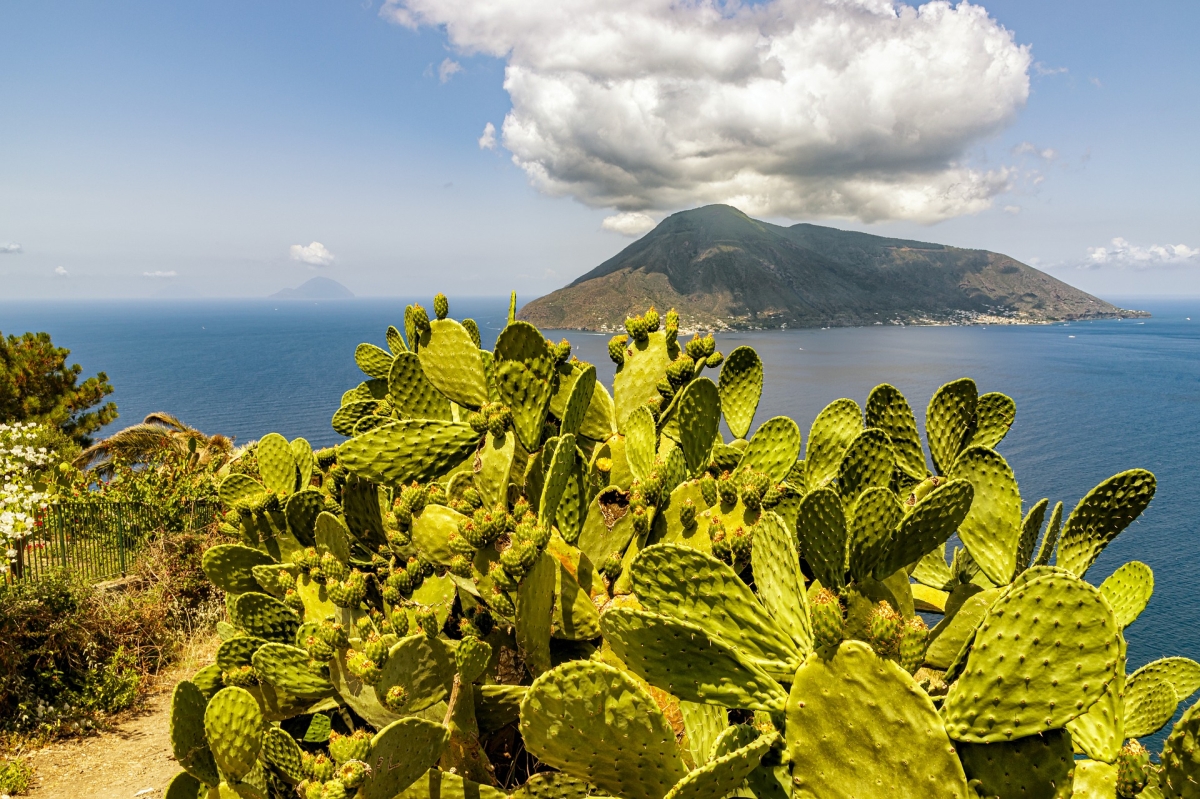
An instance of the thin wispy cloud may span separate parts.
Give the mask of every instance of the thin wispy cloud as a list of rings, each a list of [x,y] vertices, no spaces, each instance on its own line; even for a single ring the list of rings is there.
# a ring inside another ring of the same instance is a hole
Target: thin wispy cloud
[[[335,260],[335,256],[320,242],[313,241],[308,246],[296,244],[290,246],[289,250],[291,259],[300,262],[313,266],[322,267],[330,265]]]
[[[974,167],[967,155],[976,144],[1009,124],[1029,97],[1031,53],[979,5],[932,2],[916,7],[877,0],[744,4],[650,0],[462,3],[457,0],[387,0],[380,14],[400,25],[442,27],[458,52],[487,54],[506,60],[505,88],[513,105],[499,132],[503,145],[539,191],[622,212],[658,212],[709,202],[729,202],[751,214],[788,217],[847,216],[869,221],[895,219],[929,222],[981,211],[1009,187],[1014,175],[1008,167]]]
[[[21,245],[17,243],[11,243],[0,242],[0,254],[19,254],[23,252],[23,249]]]
[[[179,274],[174,270],[170,270],[166,271],[162,270],[157,270],[155,271],[149,271],[143,272],[143,276],[157,279],[168,278],[174,278]]]
[[[457,62],[449,58],[445,58],[438,67],[438,76],[440,83],[445,84],[456,74],[462,71],[463,67]]]
[[[59,266],[53,270],[55,275],[60,276],[68,276],[69,274],[68,270],[65,267]]]
[[[1106,246],[1088,248],[1088,257],[1081,267],[1094,269],[1105,267],[1144,269],[1159,267],[1200,265],[1200,248],[1183,244],[1167,245],[1153,244],[1146,246],[1134,245],[1122,237],[1116,237]]]
[[[495,150],[497,145],[496,129],[493,123],[488,122],[485,126],[482,134],[478,140],[479,149]]]

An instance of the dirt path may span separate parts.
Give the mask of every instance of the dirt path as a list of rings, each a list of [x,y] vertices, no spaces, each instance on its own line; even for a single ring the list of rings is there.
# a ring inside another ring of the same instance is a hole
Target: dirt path
[[[139,709],[119,720],[113,730],[86,739],[55,744],[26,754],[26,760],[36,771],[34,786],[27,796],[32,799],[158,799],[171,778],[180,770],[172,755],[169,737],[169,718],[171,693],[176,682],[212,661],[217,643],[216,638],[194,643],[178,665],[159,677],[146,703]]]

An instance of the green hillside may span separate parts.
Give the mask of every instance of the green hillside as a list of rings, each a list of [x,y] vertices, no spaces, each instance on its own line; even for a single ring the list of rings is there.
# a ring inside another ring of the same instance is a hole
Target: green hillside
[[[626,316],[650,305],[678,310],[684,327],[790,327],[906,323],[994,322],[1035,322],[1145,315],[1121,309],[1002,254],[878,236],[807,224],[784,227],[756,220],[727,205],[712,205],[671,215],[641,239],[564,288],[529,303],[521,310],[521,318],[544,327],[599,329],[619,327]]]

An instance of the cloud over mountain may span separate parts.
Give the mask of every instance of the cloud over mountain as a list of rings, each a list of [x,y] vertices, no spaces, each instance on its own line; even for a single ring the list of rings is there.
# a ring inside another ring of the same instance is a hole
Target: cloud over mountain
[[[506,59],[505,86],[513,105],[502,126],[502,142],[537,189],[621,212],[661,211],[708,202],[729,202],[753,214],[784,216],[848,216],[866,220],[903,219],[929,222],[983,210],[1010,182],[1011,172],[1003,167],[985,170],[966,164],[967,149],[1010,122],[1029,96],[1030,52],[979,5],[932,2],[917,8],[887,0],[776,0],[751,6],[713,0],[568,0],[533,4],[518,0],[388,0],[380,13],[409,27],[441,26],[456,50]]]
[[[1088,256],[1082,268],[1098,268],[1106,266],[1127,267],[1138,269],[1145,269],[1159,266],[1200,265],[1200,248],[1188,246],[1184,244],[1164,245],[1155,244],[1144,246],[1133,244],[1120,236],[1111,240],[1109,246],[1088,248]]]
[[[307,246],[296,244],[290,246],[289,251],[291,259],[313,266],[323,267],[332,263],[336,258],[322,243],[314,241]]]

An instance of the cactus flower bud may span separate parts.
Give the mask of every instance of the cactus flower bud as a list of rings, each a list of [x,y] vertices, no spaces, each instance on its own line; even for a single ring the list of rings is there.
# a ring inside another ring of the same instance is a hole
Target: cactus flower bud
[[[434,298],[433,306],[436,318],[441,320],[446,318],[449,311],[448,298],[442,293],[437,293]]]

